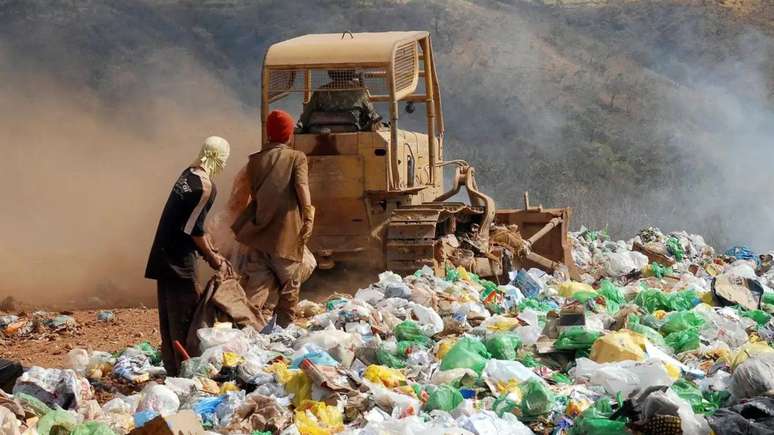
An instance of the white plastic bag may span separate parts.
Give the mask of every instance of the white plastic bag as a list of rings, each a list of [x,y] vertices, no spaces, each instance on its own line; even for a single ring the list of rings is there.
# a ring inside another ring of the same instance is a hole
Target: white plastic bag
[[[89,355],[87,350],[79,348],[75,348],[68,352],[67,359],[67,368],[74,370],[77,374],[81,376],[85,376],[87,369],[89,365]]]
[[[167,416],[176,413],[180,406],[180,401],[175,393],[167,386],[154,383],[145,388],[142,392],[140,401],[138,406],[137,411],[153,411],[163,416]]]
[[[674,381],[668,374],[661,361],[654,359],[649,359],[643,362],[627,361],[612,363],[597,363],[587,358],[577,358],[575,367],[569,371],[571,376],[576,382],[587,383],[603,387],[608,394],[615,395],[620,391],[627,398],[632,392],[643,389],[648,386],[657,385],[671,386]]]
[[[535,433],[521,422],[514,414],[505,413],[501,419],[492,411],[487,410],[470,416],[461,417],[457,421],[460,426],[476,435],[487,435],[491,434],[504,435],[532,435]]]
[[[200,341],[200,351],[204,352],[208,349],[218,346],[225,345],[240,339],[244,339],[246,340],[242,331],[237,329],[229,328],[216,327],[214,328],[202,328],[197,331],[197,336]]]
[[[444,324],[443,320],[439,314],[431,308],[425,307],[412,302],[409,302],[408,306],[413,314],[417,318],[417,322],[419,326],[426,335],[431,336],[440,333],[444,328]]]
[[[4,435],[20,435],[20,429],[21,425],[19,421],[16,417],[13,412],[4,407],[0,406],[0,432]]]

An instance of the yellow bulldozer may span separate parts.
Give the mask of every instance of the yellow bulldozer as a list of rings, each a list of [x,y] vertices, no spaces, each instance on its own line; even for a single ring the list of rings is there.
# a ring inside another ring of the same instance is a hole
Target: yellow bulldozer
[[[429,33],[422,30],[372,33],[310,34],[274,44],[266,52],[262,70],[261,113],[262,125],[272,109],[280,108],[293,113],[304,109],[291,146],[308,155],[311,195],[317,214],[310,246],[321,269],[332,269],[339,263],[409,274],[426,265],[441,274],[450,267],[462,266],[481,276],[501,280],[507,272],[518,267],[538,267],[549,272],[564,264],[572,275],[574,268],[567,234],[572,211],[567,208],[532,207],[525,192],[524,208],[497,210],[493,199],[478,190],[474,168],[462,160],[444,160],[444,124],[439,83]],[[449,191],[444,190],[444,167],[454,168]],[[468,192],[468,203],[453,201],[464,186]],[[405,126],[400,111],[402,105],[406,111]]]

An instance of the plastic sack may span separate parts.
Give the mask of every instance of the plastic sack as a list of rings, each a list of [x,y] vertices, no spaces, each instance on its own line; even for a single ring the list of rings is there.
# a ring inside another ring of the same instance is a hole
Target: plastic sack
[[[774,353],[774,349],[764,342],[760,342],[752,343],[748,342],[738,348],[732,357],[730,363],[732,369],[734,369],[749,358],[755,356]]]
[[[561,332],[558,339],[555,341],[554,346],[557,350],[584,350],[589,349],[601,334],[600,332],[587,330],[580,326],[572,326]]]
[[[691,406],[694,412],[703,414],[714,411],[717,408],[705,399],[702,393],[697,386],[684,379],[679,379],[670,388],[680,397],[688,402]]]
[[[523,416],[529,417],[533,417],[546,414],[554,407],[554,395],[543,381],[535,378],[528,380],[520,386],[522,393],[522,400],[520,406],[521,411]]]
[[[739,312],[740,316],[744,317],[749,318],[755,321],[759,327],[764,325],[769,322],[772,316],[769,314],[761,310],[744,310],[740,309]]]
[[[572,297],[576,292],[581,292],[592,293],[596,294],[596,291],[588,284],[583,283],[574,281],[566,281],[561,284],[560,285],[558,290],[560,295],[566,298]]]
[[[116,435],[114,431],[108,426],[103,423],[98,422],[94,421],[87,421],[77,426],[70,435]]]
[[[140,411],[151,410],[160,415],[165,416],[173,414],[177,412],[180,406],[180,401],[176,394],[167,386],[153,383],[144,389],[141,394],[141,398],[137,410]]]
[[[665,337],[665,343],[674,350],[675,354],[696,349],[700,346],[699,332],[695,329],[688,329],[680,331],[674,332]]]
[[[668,293],[666,297],[666,302],[667,310],[674,311],[689,310],[697,305],[701,302],[700,298],[697,292],[693,290],[685,290],[681,291]]]
[[[626,435],[630,434],[624,421],[610,420],[609,418],[612,414],[612,410],[609,398],[603,396],[591,406],[582,412],[575,421],[568,435],[584,435],[588,434],[601,435]]]
[[[643,349],[645,345],[645,340],[643,336],[636,335],[626,331],[617,331],[598,338],[593,344],[591,348],[590,359],[598,363],[615,362],[626,360],[642,361],[646,359],[646,355]]]
[[[394,353],[390,352],[383,347],[380,347],[376,353],[376,359],[379,364],[393,369],[406,367],[406,360],[405,358]]]
[[[614,363],[597,363],[587,358],[577,358],[575,367],[570,370],[570,376],[578,383],[587,383],[603,387],[608,394],[615,395],[619,392],[626,398],[633,392],[652,385],[670,385],[675,381],[669,374],[661,361],[656,359],[649,359],[643,362],[625,361]]]
[[[0,433],[7,435],[20,435],[21,424],[14,413],[8,409],[4,407],[0,406]]]
[[[148,342],[144,341],[134,346],[134,348],[143,352],[147,356],[149,360],[152,365],[157,366],[161,364],[161,352],[155,348]]]
[[[433,340],[426,336],[417,325],[417,324],[409,320],[400,323],[394,328],[393,332],[397,340],[402,341],[409,341],[421,344],[426,347],[431,347],[433,344]]]
[[[648,257],[639,252],[633,251],[625,251],[621,252],[606,252],[599,255],[599,260],[605,272],[605,276],[618,277],[624,276],[632,273],[641,271],[648,263]]]
[[[212,328],[201,328],[196,333],[200,343],[200,351],[203,352],[208,349],[223,345],[235,340],[245,337],[242,331],[238,329],[219,327],[214,327]]]
[[[571,297],[571,298],[583,304],[584,304],[589,300],[596,298],[599,295],[595,292],[581,291],[576,291]]]
[[[32,411],[34,415],[38,416],[42,416],[52,411],[53,410],[43,402],[32,395],[20,392],[16,391],[18,392],[14,392],[14,398],[20,402],[24,408]]]
[[[507,395],[501,395],[493,402],[492,406],[492,410],[496,413],[498,417],[502,417],[506,413],[510,413],[518,407],[518,403],[514,402],[513,400],[509,399]]]
[[[730,392],[736,401],[761,395],[766,395],[774,393],[774,354],[763,354],[757,356],[751,357],[742,363],[734,370],[729,388]]]
[[[377,365],[369,365],[363,373],[363,377],[371,382],[378,383],[385,386],[385,387],[392,388],[402,385],[406,383],[406,377],[399,371],[388,367]]]
[[[485,382],[492,392],[496,394],[513,391],[513,388],[531,379],[541,380],[534,372],[524,365],[516,361],[509,361],[492,359],[488,361],[481,375]]]
[[[629,314],[627,318],[625,327],[633,332],[637,333],[645,337],[654,344],[665,347],[667,346],[662,335],[654,329],[644,325],[640,324],[640,319],[638,315]]]
[[[515,360],[517,351],[521,344],[521,340],[518,335],[512,334],[501,333],[499,334],[495,334],[484,340],[484,344],[488,352],[491,354],[492,358],[506,360]]]
[[[661,290],[647,288],[641,290],[637,295],[634,301],[637,305],[641,307],[650,313],[659,310],[665,310],[668,308],[666,295]]]
[[[487,363],[487,360],[491,357],[483,343],[476,339],[465,337],[457,342],[447,353],[442,360],[440,366],[440,370],[448,370],[456,368],[470,368],[480,375]]]
[[[441,385],[436,387],[430,392],[429,397],[424,407],[425,411],[440,410],[450,412],[459,406],[464,400],[462,395],[459,390],[448,385]]]
[[[505,435],[534,435],[533,431],[523,423],[514,415],[509,413],[505,413],[500,417],[492,411],[484,411],[463,417],[458,420],[459,426],[475,435],[488,435],[492,434]],[[440,431],[426,433],[449,433]]]
[[[626,300],[621,289],[617,287],[608,280],[606,279],[601,281],[600,287],[597,291],[599,295],[605,298],[608,313],[616,313],[619,309],[621,305],[626,303]]]
[[[680,241],[677,237],[672,236],[667,239],[665,244],[668,252],[678,261],[682,261],[685,257],[685,251]]]
[[[36,426],[39,435],[49,435],[52,433],[52,429],[57,428],[62,428],[53,433],[57,434],[61,433],[61,429],[65,429],[66,433],[71,433],[77,425],[77,418],[73,413],[62,410],[53,410],[42,417],[38,422]]]
[[[301,435],[328,435],[332,433],[343,431],[343,416],[337,407],[328,405],[322,402],[310,401],[304,401],[295,412],[295,423]]]
[[[679,311],[668,314],[661,328],[661,333],[665,335],[689,329],[699,329],[705,322],[701,315],[692,311]]]
[[[437,334],[443,331],[444,327],[444,323],[442,318],[436,311],[431,308],[427,307],[411,302],[407,305],[412,312],[424,333],[430,336]]]

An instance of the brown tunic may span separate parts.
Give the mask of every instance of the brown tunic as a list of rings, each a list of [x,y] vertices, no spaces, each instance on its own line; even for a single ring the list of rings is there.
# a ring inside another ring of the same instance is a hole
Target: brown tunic
[[[303,222],[296,190],[308,185],[308,173],[307,160],[304,153],[294,150],[283,144],[269,144],[267,148],[250,156],[247,166],[247,177],[249,181],[252,200],[248,206],[237,219],[232,228],[239,242],[267,254],[289,260],[300,262],[303,257],[303,241],[299,238]]]

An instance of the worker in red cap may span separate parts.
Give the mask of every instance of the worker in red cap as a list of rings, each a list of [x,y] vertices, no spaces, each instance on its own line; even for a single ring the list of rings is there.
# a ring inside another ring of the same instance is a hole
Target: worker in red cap
[[[254,289],[271,289],[276,281],[279,285],[279,294],[274,312],[277,324],[285,328],[294,320],[301,282],[305,278],[301,265],[304,258],[305,247],[312,234],[314,214],[308,182],[308,168],[306,154],[288,147],[296,124],[292,117],[284,111],[274,110],[268,116],[266,122],[267,144],[261,151],[250,155],[246,170],[251,200],[231,227],[238,241],[249,248],[245,264],[240,271],[246,281],[244,287]]]

